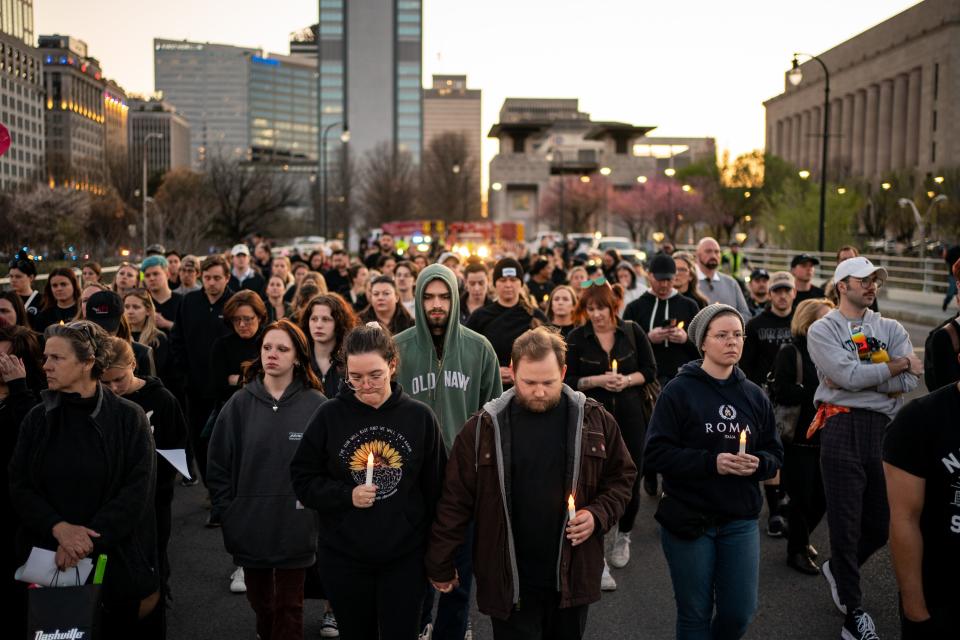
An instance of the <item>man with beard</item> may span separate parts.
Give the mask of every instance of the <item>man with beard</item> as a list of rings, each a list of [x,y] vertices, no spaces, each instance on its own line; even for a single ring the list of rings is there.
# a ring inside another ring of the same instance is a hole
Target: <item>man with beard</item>
[[[830,537],[831,558],[823,564],[821,570],[830,587],[835,606],[846,615],[842,637],[859,640],[876,637],[872,619],[861,607],[860,567],[887,542],[890,519],[882,460],[882,441],[888,425],[902,407],[904,395],[917,387],[924,366],[914,353],[908,332],[896,321],[869,310],[888,273],[862,256],[841,262],[835,270],[834,279],[840,305],[810,326],[807,341],[810,356],[818,371],[819,383],[814,398],[818,411],[807,432],[808,439],[822,428],[820,457]]]
[[[457,587],[456,550],[464,543],[472,520],[475,529],[474,564],[485,568],[477,578],[477,601],[480,611],[491,616],[494,638],[582,638],[589,604],[600,599],[600,578],[603,567],[603,534],[618,522],[628,501],[637,472],[613,417],[597,402],[563,384],[567,347],[557,332],[541,327],[523,333],[514,343],[512,352],[515,386],[471,417],[454,442],[426,558],[427,575],[439,592],[446,593]]]
[[[764,269],[758,268],[753,270],[750,276],[748,284],[748,296],[746,301],[751,313],[751,317],[755,317],[764,311],[767,307],[770,301],[769,296],[769,288],[770,274]]]
[[[323,273],[329,291],[337,293],[345,297],[349,296],[350,286],[349,270],[350,264],[349,256],[347,252],[341,248],[332,251],[331,256],[331,269]]]
[[[383,232],[378,240],[379,252],[372,253],[364,258],[364,264],[370,269],[374,269],[378,267],[379,260],[383,257],[389,256],[395,259],[397,258],[395,242],[393,236],[388,232]]]
[[[726,304],[733,307],[744,317],[752,317],[739,283],[733,278],[719,271],[721,253],[719,244],[711,237],[705,237],[698,243],[696,252],[698,285],[699,291],[712,303]]]
[[[449,451],[460,429],[471,415],[502,393],[499,365],[496,354],[488,340],[481,335],[461,325],[456,277],[450,269],[438,263],[425,268],[418,277],[415,292],[416,324],[395,337],[400,358],[396,378],[411,397],[430,406],[438,417],[446,446]],[[461,578],[460,585],[440,598],[432,637],[462,640],[468,624],[472,570],[470,552],[471,544],[469,531],[466,541],[456,552],[455,564]],[[424,605],[424,627],[430,623],[433,600],[432,588]]]

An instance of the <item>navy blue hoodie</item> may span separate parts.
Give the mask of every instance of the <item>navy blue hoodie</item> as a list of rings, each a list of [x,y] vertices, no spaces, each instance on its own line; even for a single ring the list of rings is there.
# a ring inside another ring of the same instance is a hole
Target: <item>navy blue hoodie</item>
[[[709,515],[732,519],[756,519],[762,507],[762,498],[757,482],[773,477],[783,462],[783,448],[776,430],[772,406],[762,390],[747,379],[737,366],[727,380],[716,380],[701,368],[702,359],[683,365],[676,377],[665,386],[657,402],[648,429],[644,458],[645,469],[662,473],[664,492],[691,507]],[[759,457],[759,469],[751,476],[719,475],[716,466],[717,455],[724,452],[737,454],[739,447],[739,435],[744,429],[747,433],[747,453]]]

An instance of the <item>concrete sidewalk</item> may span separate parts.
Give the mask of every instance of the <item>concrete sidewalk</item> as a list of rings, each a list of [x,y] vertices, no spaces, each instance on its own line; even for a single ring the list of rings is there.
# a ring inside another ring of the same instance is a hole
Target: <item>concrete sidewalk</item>
[[[882,290],[878,302],[880,313],[885,317],[889,317],[902,322],[909,322],[933,328],[957,313],[957,306],[955,301],[943,312],[942,307],[942,296],[894,289]]]

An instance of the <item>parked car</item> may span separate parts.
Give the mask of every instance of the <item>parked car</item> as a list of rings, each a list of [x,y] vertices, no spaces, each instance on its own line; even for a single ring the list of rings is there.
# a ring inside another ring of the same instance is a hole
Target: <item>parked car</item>
[[[598,251],[603,252],[609,249],[615,249],[622,252],[623,250],[634,249],[633,243],[629,238],[621,236],[602,236],[598,238],[595,238],[593,248],[597,249]]]

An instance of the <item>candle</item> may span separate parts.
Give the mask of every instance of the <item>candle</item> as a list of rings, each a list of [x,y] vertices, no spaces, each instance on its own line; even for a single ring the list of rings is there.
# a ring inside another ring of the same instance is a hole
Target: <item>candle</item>
[[[547,302],[549,299],[549,294],[544,294],[543,297],[543,302]]]
[[[681,321],[677,324],[677,328],[679,329],[683,329],[684,325],[684,323],[685,322]]]
[[[568,520],[571,521],[575,518],[575,511],[576,513],[574,498],[571,493],[568,498],[567,504]]]
[[[615,375],[618,371],[618,363],[616,359],[613,359],[611,364],[612,370],[612,371]]]
[[[367,460],[366,473],[366,480],[365,484],[368,486],[372,486],[373,484],[374,458],[373,453],[369,452]]]
[[[739,454],[742,455],[746,453],[746,448],[747,434],[746,430],[742,431],[741,432],[739,440]]]

